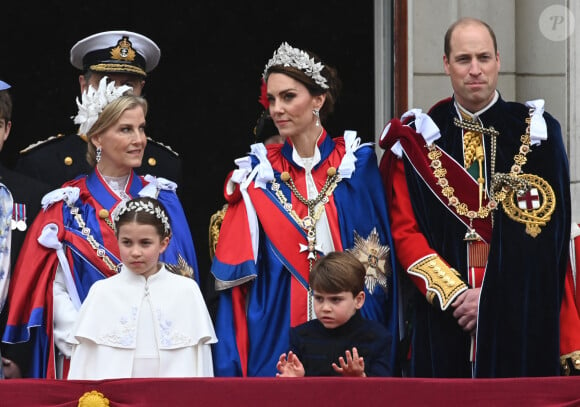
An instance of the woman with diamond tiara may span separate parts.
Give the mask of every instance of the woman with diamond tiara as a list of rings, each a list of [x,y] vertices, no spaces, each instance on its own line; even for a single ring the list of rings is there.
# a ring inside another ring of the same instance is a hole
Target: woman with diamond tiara
[[[230,173],[225,183],[224,193],[228,206],[222,223],[211,270],[216,279],[216,289],[220,292],[215,326],[219,341],[214,347],[214,373],[218,376],[275,376],[278,357],[288,349],[290,328],[315,318],[312,294],[309,284],[309,273],[318,258],[332,251],[352,250],[365,265],[366,301],[360,313],[366,318],[379,321],[387,327],[394,338],[398,337],[397,314],[397,289],[386,203],[373,146],[369,144],[362,144],[354,131],[347,131],[343,136],[332,138],[324,129],[324,121],[333,110],[340,88],[340,82],[335,70],[310,53],[283,43],[265,66],[263,78],[266,82],[270,116],[285,142],[281,144],[253,144],[249,155],[235,161],[238,168]],[[394,340],[389,355],[391,366],[395,366],[396,344]]]
[[[131,88],[127,86],[116,86],[105,77],[100,81],[98,89],[90,87],[77,102],[80,111],[74,120],[88,139],[87,159],[94,168],[92,172],[65,183],[62,187],[45,195],[42,200],[43,211],[38,215],[29,230],[15,268],[8,297],[9,309],[7,326],[2,339],[6,344],[25,343],[29,346],[33,361],[30,367],[21,367],[24,376],[43,378],[65,377],[72,346],[67,342],[81,306],[93,282],[118,274],[119,250],[112,220],[123,203],[137,196],[155,197],[164,205],[172,221],[173,237],[160,258],[171,271],[198,279],[196,255],[183,209],[176,194],[176,184],[166,179],[137,175],[133,169],[140,166],[147,141],[145,129],[148,104],[144,98],[127,93]]]
[[[93,283],[80,309],[76,324],[69,339],[73,346],[68,379],[98,380],[112,378],[151,377],[213,377],[211,344],[217,341],[211,319],[200,290],[194,279],[171,273],[158,257],[166,250],[172,237],[172,230],[167,212],[161,203],[153,198],[141,197],[133,199],[122,205],[115,218],[115,227],[122,264],[119,274]]]

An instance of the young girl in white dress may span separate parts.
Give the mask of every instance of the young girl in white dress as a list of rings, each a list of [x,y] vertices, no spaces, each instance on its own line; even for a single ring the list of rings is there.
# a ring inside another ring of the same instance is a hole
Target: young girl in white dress
[[[153,198],[141,197],[130,200],[119,211],[115,218],[115,225],[122,263],[119,274],[94,283],[81,307],[72,338],[67,339],[73,346],[68,379],[80,379],[95,380],[114,378],[147,377],[213,377],[211,344],[217,342],[213,325],[199,287],[194,280],[168,271],[163,263],[159,263],[159,256],[168,246],[171,235],[170,223],[166,211],[160,202]]]

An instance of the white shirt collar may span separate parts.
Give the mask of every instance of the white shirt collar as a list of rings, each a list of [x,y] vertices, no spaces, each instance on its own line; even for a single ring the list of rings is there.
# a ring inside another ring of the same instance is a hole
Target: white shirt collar
[[[456,101],[455,100],[455,105],[457,109],[467,115],[473,119],[477,118],[490,108],[492,106],[496,103],[499,98],[499,94],[497,90],[494,92],[494,96],[492,100],[482,109],[474,113],[470,112],[462,106]]]

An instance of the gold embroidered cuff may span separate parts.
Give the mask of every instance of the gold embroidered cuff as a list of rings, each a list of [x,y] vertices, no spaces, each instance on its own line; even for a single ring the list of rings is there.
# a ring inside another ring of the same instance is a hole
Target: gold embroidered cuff
[[[580,375],[580,351],[575,351],[568,354],[560,356],[560,360],[562,369],[562,374],[567,376],[574,375]]]
[[[427,293],[426,298],[429,303],[433,304],[436,297],[439,299],[439,305],[442,310],[446,310],[456,296],[468,288],[466,284],[461,278],[458,272],[444,263],[438,255],[431,255],[419,261],[411,266],[408,271],[411,274],[421,277],[426,283]]]

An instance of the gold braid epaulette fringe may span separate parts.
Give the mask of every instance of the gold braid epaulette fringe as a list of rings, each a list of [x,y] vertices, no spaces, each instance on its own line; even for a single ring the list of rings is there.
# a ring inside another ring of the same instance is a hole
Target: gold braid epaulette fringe
[[[580,375],[580,351],[576,351],[560,356],[560,359],[563,375],[569,376],[572,375]]]
[[[427,300],[431,305],[435,302],[435,297],[439,297],[440,309],[446,310],[455,297],[464,289],[468,288],[466,284],[460,277],[459,273],[454,269],[445,264],[438,255],[431,255],[411,266],[408,271],[409,273],[423,278],[426,282],[427,292],[426,296]]]
[[[221,225],[225,217],[225,214],[228,207],[227,203],[222,206],[222,208],[213,214],[210,219],[209,228],[209,249],[210,259],[214,259],[215,252],[217,245],[219,237]]]

